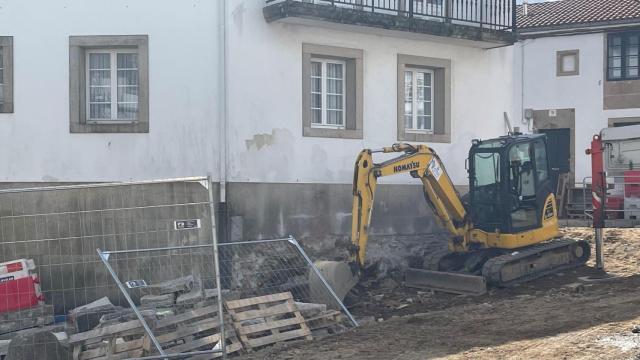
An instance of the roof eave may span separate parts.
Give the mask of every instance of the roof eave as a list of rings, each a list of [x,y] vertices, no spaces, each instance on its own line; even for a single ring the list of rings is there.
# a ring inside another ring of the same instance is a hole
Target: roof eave
[[[634,26],[640,26],[640,18],[635,18],[631,19],[625,19],[593,22],[569,24],[564,24],[547,26],[518,28],[518,32],[521,38],[540,37],[570,33],[570,34],[587,33],[597,31],[604,31],[616,28],[624,28]]]

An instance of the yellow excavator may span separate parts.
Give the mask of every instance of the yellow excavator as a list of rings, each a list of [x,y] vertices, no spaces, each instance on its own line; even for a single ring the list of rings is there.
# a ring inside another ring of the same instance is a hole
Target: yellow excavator
[[[422,182],[425,200],[441,224],[450,234],[448,249],[424,255],[423,268],[409,268],[405,274],[405,285],[463,294],[483,294],[488,286],[507,287],[566,269],[581,266],[590,258],[590,247],[587,241],[562,238],[559,231],[554,186],[547,155],[546,136],[542,134],[525,135],[516,133],[489,140],[473,140],[466,164],[469,178],[469,193],[463,199],[456,190],[441,160],[433,149],[427,146],[402,143],[376,150],[366,149],[361,151],[356,160],[353,187],[352,229],[350,255],[347,262],[323,261],[316,264],[339,297],[343,298],[358,281],[365,264],[368,234],[378,178],[400,174],[409,174]],[[378,163],[373,160],[374,153],[400,153],[397,157]]]

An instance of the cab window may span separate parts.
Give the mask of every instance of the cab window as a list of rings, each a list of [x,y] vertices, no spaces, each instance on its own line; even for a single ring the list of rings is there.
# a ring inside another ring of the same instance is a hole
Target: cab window
[[[545,144],[541,141],[534,142],[534,149],[536,169],[537,178],[539,183],[543,183],[545,181],[549,178],[549,172],[548,163]]]

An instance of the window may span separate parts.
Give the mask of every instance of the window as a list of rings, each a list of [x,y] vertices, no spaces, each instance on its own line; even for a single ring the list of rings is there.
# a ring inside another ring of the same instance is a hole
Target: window
[[[145,133],[149,131],[148,66],[148,38],[143,35],[134,35],[130,36],[70,36],[70,132],[77,133],[103,132],[108,133]]]
[[[0,36],[0,113],[10,113],[14,112],[13,103],[13,37],[8,37]]]
[[[344,94],[345,72],[345,62],[341,61],[322,59],[311,59],[311,127],[325,127],[339,129],[344,129],[345,121],[345,98]]]
[[[447,59],[440,59],[398,54],[398,120],[397,124],[398,140],[403,141],[428,142],[440,142],[449,143],[451,139],[451,61]]]
[[[129,50],[93,50],[86,52],[87,75],[86,94],[87,123],[93,123],[127,121],[135,121],[138,117],[138,62],[137,53]]]
[[[607,74],[608,80],[625,80],[640,79],[638,59],[640,54],[639,50],[640,42],[640,31],[632,31],[630,32],[609,34],[608,39],[608,59]]]
[[[356,139],[362,139],[363,73],[363,50],[320,45],[303,44],[302,61],[302,122],[303,136]]]
[[[540,183],[544,183],[542,182],[546,181],[549,177],[548,171],[549,172],[547,156],[545,144],[541,141],[534,142],[535,163],[538,181]]]
[[[568,76],[579,75],[579,50],[569,50],[565,51],[558,51],[556,54],[556,76]]]
[[[412,132],[433,133],[433,123],[432,119],[433,109],[433,71],[424,69],[426,70],[406,70],[404,74],[405,78],[404,110],[405,132]]]

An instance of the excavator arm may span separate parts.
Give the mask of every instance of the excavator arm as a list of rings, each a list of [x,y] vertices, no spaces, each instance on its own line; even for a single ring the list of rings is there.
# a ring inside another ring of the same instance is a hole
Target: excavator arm
[[[421,180],[425,198],[441,223],[451,234],[450,251],[460,251],[464,250],[465,235],[469,229],[470,225],[466,210],[442,162],[433,149],[425,145],[412,145],[404,143],[397,143],[392,146],[376,150],[365,149],[361,151],[356,160],[353,185],[352,234],[352,246],[349,263],[357,263],[361,268],[365,263],[365,258],[371,214],[378,180],[381,177],[407,173]],[[378,164],[373,161],[373,153],[401,153],[401,155]]]

